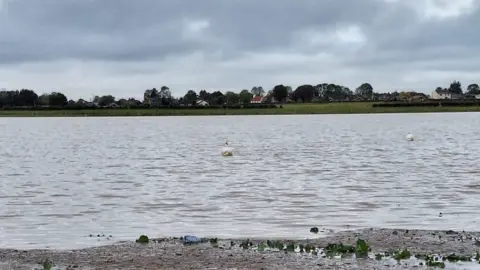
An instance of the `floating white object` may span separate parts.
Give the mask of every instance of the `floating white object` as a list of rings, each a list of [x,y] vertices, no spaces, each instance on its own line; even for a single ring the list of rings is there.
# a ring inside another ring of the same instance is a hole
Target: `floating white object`
[[[228,146],[228,142],[225,143],[226,146],[222,148],[222,156],[233,156],[233,148],[232,148]]]
[[[409,141],[414,141],[414,137],[413,134],[409,133],[406,135],[406,140]]]
[[[233,149],[230,147],[226,147],[222,148],[222,156],[233,156]]]

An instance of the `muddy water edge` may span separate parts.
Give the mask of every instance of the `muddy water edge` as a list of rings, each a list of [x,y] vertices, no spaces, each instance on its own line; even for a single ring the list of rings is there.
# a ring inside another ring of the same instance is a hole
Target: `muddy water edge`
[[[73,250],[54,250],[40,249],[32,250],[0,249],[0,269],[161,269],[328,269],[412,269],[430,269],[434,267],[449,269],[480,269],[479,243],[480,232],[403,230],[387,229],[366,229],[354,231],[339,232],[326,237],[304,240],[270,239],[204,239],[201,243],[185,245],[181,238],[165,238],[151,239],[146,243],[131,241],[105,246]],[[359,239],[366,242],[367,246],[359,245]]]

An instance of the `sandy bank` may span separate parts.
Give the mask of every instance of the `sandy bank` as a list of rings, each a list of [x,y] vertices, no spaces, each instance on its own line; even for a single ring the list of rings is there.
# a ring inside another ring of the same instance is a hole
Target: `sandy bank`
[[[147,245],[133,242],[124,242],[113,245],[91,248],[65,251],[49,250],[24,250],[0,249],[0,269],[44,269],[40,262],[51,260],[55,266],[50,269],[380,269],[427,269],[418,260],[412,259],[397,261],[393,259],[375,259],[375,254],[387,252],[391,254],[404,249],[408,249],[412,255],[430,255],[437,254],[446,255],[453,254],[473,257],[479,248],[476,240],[480,233],[465,232],[377,229],[367,229],[358,231],[342,232],[323,238],[298,241],[281,240],[286,244],[293,243],[297,246],[306,245],[323,248],[332,243],[342,243],[346,245],[355,245],[358,238],[365,239],[371,249],[370,258],[354,259],[351,254],[343,254],[344,258],[334,258],[324,257],[321,250],[318,254],[281,251],[266,248],[263,252],[257,250],[259,242],[266,243],[266,239],[250,239],[251,244],[245,249],[242,245],[246,240],[234,240],[226,239],[220,240],[216,243],[205,242],[191,245],[184,245],[181,239],[151,239]],[[446,261],[446,269],[480,269],[478,261],[474,262],[450,264]]]

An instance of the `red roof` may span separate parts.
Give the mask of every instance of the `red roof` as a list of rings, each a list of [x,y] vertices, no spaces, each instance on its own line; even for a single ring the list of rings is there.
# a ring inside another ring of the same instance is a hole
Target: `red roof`
[[[261,102],[263,98],[262,96],[256,96],[252,98],[251,101],[252,102]]]

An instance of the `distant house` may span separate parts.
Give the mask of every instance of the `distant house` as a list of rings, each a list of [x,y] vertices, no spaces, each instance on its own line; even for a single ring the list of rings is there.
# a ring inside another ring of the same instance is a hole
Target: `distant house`
[[[106,106],[104,107],[111,108],[119,108],[120,106],[116,103],[111,103]]]
[[[251,99],[250,103],[255,104],[262,103],[264,99],[264,97],[260,96],[255,96]]]
[[[94,102],[89,102],[85,105],[88,107],[96,108],[100,108],[100,105],[98,103]]]
[[[196,103],[197,106],[209,106],[209,103],[207,101],[203,100],[197,100]]]
[[[411,97],[408,100],[412,102],[422,102],[426,100],[427,99],[429,98],[425,96],[427,95],[415,95]]]
[[[408,100],[408,96],[404,95],[398,95],[397,97],[396,95],[392,101],[402,101],[407,102]]]
[[[98,108],[100,107],[98,103],[96,102],[90,102],[86,101],[83,99],[79,99],[75,104],[83,106],[90,108]]]
[[[364,96],[358,95],[354,95],[356,96],[353,96],[351,100],[354,101],[364,101],[368,100],[368,98]]]
[[[161,99],[159,98],[158,91],[154,88],[150,90],[146,90],[144,94],[144,103],[149,105],[151,106],[155,106],[160,104]]]
[[[392,95],[389,93],[375,93],[372,95],[374,95],[373,99],[376,100],[383,101],[387,101],[392,99]]]
[[[359,95],[349,95],[351,96],[347,96],[343,99],[338,98],[338,99],[330,97],[327,99],[331,102],[338,101],[366,101],[367,99],[366,97]]]
[[[433,99],[457,99],[461,98],[461,95],[459,94],[453,93],[451,92],[447,89],[438,89],[434,91],[433,90],[431,97]]]

